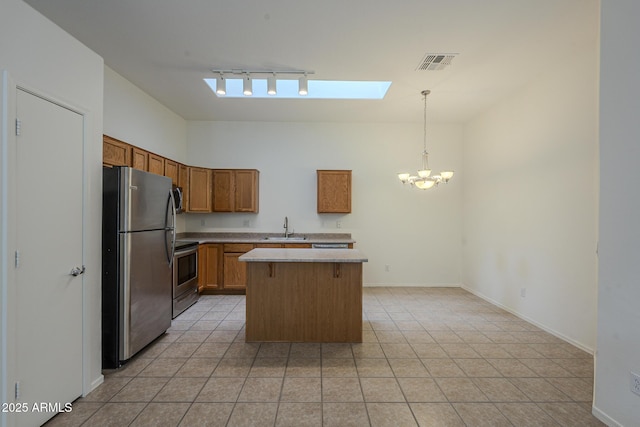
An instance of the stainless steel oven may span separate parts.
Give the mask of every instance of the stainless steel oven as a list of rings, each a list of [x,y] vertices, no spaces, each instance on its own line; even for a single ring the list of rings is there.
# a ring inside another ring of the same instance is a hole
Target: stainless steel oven
[[[197,252],[198,242],[176,241],[175,255],[173,261],[173,318],[176,317],[198,300],[198,294],[197,281],[198,261]]]

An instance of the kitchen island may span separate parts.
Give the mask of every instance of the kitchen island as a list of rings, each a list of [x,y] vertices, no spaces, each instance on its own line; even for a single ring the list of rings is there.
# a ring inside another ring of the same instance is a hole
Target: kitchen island
[[[303,342],[362,342],[362,263],[369,260],[356,249],[296,249],[258,248],[240,256],[239,260],[247,263],[246,316],[246,342],[270,341]]]

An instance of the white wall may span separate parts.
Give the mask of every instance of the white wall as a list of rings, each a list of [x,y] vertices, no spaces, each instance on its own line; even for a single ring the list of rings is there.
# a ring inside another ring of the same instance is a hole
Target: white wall
[[[440,188],[424,191],[404,187],[396,177],[396,172],[418,170],[422,148],[422,124],[371,124],[231,122],[190,122],[188,126],[188,164],[216,168],[254,168],[260,170],[260,212],[256,214],[187,214],[187,231],[210,231],[281,232],[285,215],[297,233],[338,232],[352,233],[358,247],[370,260],[364,267],[364,285],[397,285],[458,286],[460,282],[461,174]],[[316,169],[353,169],[352,213],[345,215],[316,213]],[[431,166],[435,171],[444,168],[461,169],[462,128],[457,125],[429,125],[428,130],[428,147],[431,154]],[[341,228],[335,226],[340,220]]]
[[[111,69],[105,65],[104,70],[104,134],[121,140],[157,154],[182,163],[186,162],[186,148],[187,122],[180,116],[176,114]],[[184,215],[178,215],[176,226],[179,233],[185,231],[185,222]]]
[[[85,150],[84,214],[86,219],[83,254],[87,271],[83,277],[83,290],[84,317],[83,329],[84,393],[88,392],[101,381],[101,332],[100,325],[101,235],[102,152],[103,62],[101,58],[53,24],[20,0],[0,0],[0,70],[6,70],[14,83],[23,86],[83,111],[88,111],[84,119],[87,124]],[[12,257],[15,247],[15,218],[12,213],[14,166],[7,157],[11,155],[12,144],[15,140],[12,123],[5,120],[15,114],[15,105],[3,104],[1,110],[0,132],[2,172],[2,205],[0,211],[0,232],[2,268],[0,276],[0,303],[2,314],[0,318],[0,379],[2,383],[1,402],[9,402],[9,389],[13,389],[14,356],[13,351],[17,338],[13,327],[12,302],[15,297],[13,269],[8,262]],[[13,98],[14,93],[3,93],[3,101]],[[4,412],[0,416],[0,424],[4,424],[7,420]],[[33,320],[46,325],[46,318]],[[46,221],[46,213],[43,209],[43,221]],[[28,197],[39,197],[36,193]]]
[[[184,163],[186,159],[186,121],[111,69],[105,65],[104,70],[104,134],[124,141],[176,161]]]
[[[597,274],[596,267],[598,178],[597,109],[597,42],[594,38],[593,43],[546,72],[538,79],[481,115],[466,126],[463,161],[464,178],[463,187],[463,237],[464,283],[466,288],[502,306],[589,351],[595,348]]]
[[[640,170],[637,166],[640,155],[640,86],[637,79],[640,74],[640,58],[635,53],[640,33],[636,18],[640,15],[640,4],[635,0],[601,1],[600,131],[601,174],[598,317],[598,332],[594,408],[594,413],[610,425],[640,426],[640,396],[631,393],[629,371],[640,374],[640,247],[640,193],[638,189]]]

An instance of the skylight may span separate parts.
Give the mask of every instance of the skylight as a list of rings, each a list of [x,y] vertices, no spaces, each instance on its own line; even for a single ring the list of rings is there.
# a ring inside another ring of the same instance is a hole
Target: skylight
[[[277,95],[267,95],[267,79],[252,79],[253,94],[249,96],[243,95],[243,79],[226,79],[226,95],[217,95],[216,90],[216,78],[204,78],[205,81],[218,98],[256,98],[321,99],[383,99],[392,82],[388,81],[344,81],[322,80],[308,80],[308,95],[302,95],[298,94],[298,80],[286,79],[277,80]]]

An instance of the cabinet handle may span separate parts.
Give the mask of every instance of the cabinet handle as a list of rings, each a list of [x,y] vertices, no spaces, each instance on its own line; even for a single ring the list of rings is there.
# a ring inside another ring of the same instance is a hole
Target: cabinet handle
[[[341,264],[339,263],[334,263],[334,278],[340,278],[341,276]]]
[[[268,264],[268,277],[275,277],[275,264],[271,262],[269,263]]]

